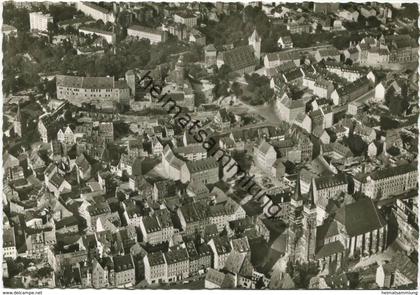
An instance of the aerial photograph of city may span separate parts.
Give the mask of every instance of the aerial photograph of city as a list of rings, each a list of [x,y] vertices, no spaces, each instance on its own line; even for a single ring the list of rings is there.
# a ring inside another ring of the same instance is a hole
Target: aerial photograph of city
[[[418,136],[419,97],[418,72],[419,8],[417,3],[385,2],[207,2],[115,2],[3,1],[2,14],[2,122],[3,126],[2,271],[3,294],[58,294],[68,288],[113,289],[119,294],[142,289],[178,289],[321,290],[376,290],[377,294],[418,294]]]

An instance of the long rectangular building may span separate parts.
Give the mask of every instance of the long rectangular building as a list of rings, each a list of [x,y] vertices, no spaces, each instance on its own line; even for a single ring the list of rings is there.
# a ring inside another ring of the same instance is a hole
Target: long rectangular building
[[[57,99],[67,100],[77,105],[81,105],[82,102],[100,103],[111,103],[116,102],[125,104],[129,104],[130,94],[129,87],[125,81],[115,81],[113,77],[82,77],[76,76],[56,75]]]
[[[163,41],[163,32],[156,29],[142,26],[138,25],[133,25],[128,28],[127,29],[127,35],[133,37],[140,39],[145,39],[149,40],[151,44],[155,44]]]
[[[105,23],[109,22],[113,23],[115,22],[115,18],[113,13],[102,7],[94,3],[90,2],[76,2],[76,6],[77,10],[81,11],[86,15],[91,17],[96,20],[101,20]]]
[[[114,44],[116,40],[116,36],[114,33],[94,28],[81,27],[80,29],[79,27],[79,33],[82,33],[86,35],[96,35],[101,37],[109,44]]]
[[[377,198],[384,198],[395,195],[398,195],[416,188],[418,183],[417,162],[407,164],[394,167],[389,167],[375,171],[370,175],[362,179],[361,184],[362,192],[366,195],[374,199]]]

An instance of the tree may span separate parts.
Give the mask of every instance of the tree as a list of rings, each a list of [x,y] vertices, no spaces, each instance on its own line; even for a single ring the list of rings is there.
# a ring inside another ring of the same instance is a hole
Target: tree
[[[292,262],[288,262],[286,269],[286,271],[292,278],[296,286],[296,288],[300,288],[307,289],[309,285],[310,279],[318,274],[319,270],[318,268],[318,264],[313,262],[304,263],[300,263],[298,262],[294,264]]]
[[[238,97],[241,95],[242,95],[243,91],[239,83],[238,82],[234,82],[231,86],[231,90],[234,95]]]
[[[367,145],[362,139],[359,135],[354,135],[354,134],[349,136],[347,142],[350,149],[353,153],[354,155],[359,156],[363,154],[367,149]]]
[[[217,81],[217,82],[214,88],[213,87],[213,92],[215,99],[218,99],[220,97],[224,97],[228,95],[228,89],[229,85],[227,81]]]

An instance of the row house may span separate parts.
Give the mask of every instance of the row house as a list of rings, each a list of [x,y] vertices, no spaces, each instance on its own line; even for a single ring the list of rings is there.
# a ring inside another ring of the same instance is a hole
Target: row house
[[[71,126],[67,126],[64,130],[64,131],[60,128],[58,132],[57,133],[57,141],[70,145],[75,143],[76,142],[75,137],[75,135],[73,131],[70,127]]]
[[[174,233],[174,227],[171,219],[170,214],[166,209],[156,210],[153,216],[142,216],[140,219],[140,229],[142,233],[143,237],[143,241],[152,244],[152,245],[157,244],[171,240]]]
[[[418,225],[418,203],[416,198],[409,198],[407,199],[396,199],[395,205],[393,207],[393,211],[397,221],[398,225],[398,238],[408,251],[416,250],[419,236]]]
[[[223,236],[219,236],[211,239],[208,243],[212,250],[214,259],[213,262],[213,266],[216,270],[223,269],[225,265],[227,259],[232,250],[231,246],[227,237]]]
[[[318,49],[315,54],[315,56],[314,56],[317,62],[319,62],[322,60],[332,59],[336,61],[336,62],[340,62],[340,53],[336,48],[332,47],[330,48]]]
[[[148,253],[143,259],[144,266],[145,272],[145,278],[146,282],[150,285],[154,285],[165,282],[166,280],[167,269],[167,265],[163,253],[159,251],[159,252]]]
[[[205,227],[209,224],[209,219],[208,221],[207,215],[208,207],[206,203],[202,201],[197,202],[184,205],[178,208],[177,212],[181,225],[182,230],[186,235],[193,234],[197,231],[199,232],[203,232]]]
[[[167,272],[165,277],[167,283],[174,282],[185,279],[189,276],[190,270],[188,253],[185,248],[173,249],[170,248],[169,251],[164,253],[164,258],[166,262],[166,268]]]
[[[190,270],[189,268],[190,275],[196,275],[201,270],[206,270],[212,266],[212,251],[210,246],[206,244],[201,244],[203,245],[196,246],[193,241],[185,241],[185,247],[188,253]]]
[[[193,183],[211,184],[219,181],[219,162],[213,157],[204,159],[196,161],[187,162],[188,181],[191,181]]]
[[[302,57],[303,55],[301,51],[295,50],[293,51],[278,51],[280,52],[267,53],[264,58],[264,65],[266,69],[272,69],[277,67],[283,64],[292,61],[296,66],[300,66]]]
[[[340,77],[345,79],[350,82],[353,82],[357,80],[362,77],[362,73],[358,70],[354,68],[347,66],[341,65],[337,63],[333,62],[326,62],[325,64],[325,68],[330,72],[336,74]]]
[[[91,275],[92,283],[92,287],[97,289],[102,288],[106,288],[114,285],[115,279],[114,263],[111,257],[104,257],[100,258],[93,258],[92,265],[92,277]]]
[[[114,286],[127,288],[128,287],[133,287],[135,283],[135,270],[133,258],[129,253],[128,255],[118,256],[113,256],[114,268],[114,280],[115,278]]]
[[[343,104],[348,103],[367,93],[370,88],[370,81],[367,77],[363,77],[347,85],[332,91],[331,98],[334,104],[335,105],[339,105]]]
[[[311,24],[307,23],[289,22],[286,27],[287,27],[287,29],[291,34],[295,34],[310,33],[311,31]]]

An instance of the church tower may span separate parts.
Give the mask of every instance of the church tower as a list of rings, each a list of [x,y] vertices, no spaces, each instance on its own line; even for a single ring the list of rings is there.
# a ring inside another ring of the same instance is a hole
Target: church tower
[[[17,136],[22,137],[22,118],[20,110],[20,104],[18,104],[18,108],[15,120],[13,122],[13,128],[14,132]]]
[[[296,256],[299,252],[299,241],[302,235],[302,218],[303,202],[303,198],[301,193],[300,176],[299,174],[296,181],[296,185],[295,190],[290,203],[289,218],[288,239],[287,252],[291,261],[295,261],[297,257]]]
[[[184,66],[183,55],[181,55],[178,60],[175,66],[175,80],[178,88],[183,89],[184,85]]]
[[[316,232],[317,218],[317,214],[314,195],[314,180],[313,178],[310,187],[308,199],[304,206],[303,213],[303,236],[302,234],[303,241],[303,245],[304,251],[302,259],[306,262],[309,261],[314,260],[315,256],[316,244]]]
[[[252,46],[254,50],[254,54],[257,60],[259,61],[261,56],[261,39],[256,29],[255,29],[253,33],[248,39],[248,44]]]

